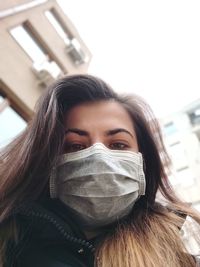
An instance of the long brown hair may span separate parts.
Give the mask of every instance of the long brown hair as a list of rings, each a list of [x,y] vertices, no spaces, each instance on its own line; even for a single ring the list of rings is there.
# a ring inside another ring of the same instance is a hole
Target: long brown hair
[[[52,168],[55,166],[58,156],[62,153],[64,136],[64,114],[74,106],[84,102],[115,100],[121,104],[128,112],[133,120],[140,150],[144,159],[144,168],[146,180],[146,193],[137,202],[132,211],[128,222],[118,225],[113,233],[109,233],[96,251],[96,265],[102,267],[121,266],[126,267],[133,266],[138,267],[163,266],[178,267],[195,266],[193,259],[187,252],[179,236],[179,230],[183,222],[182,216],[177,215],[177,210],[182,214],[188,214],[192,216],[200,223],[200,217],[188,206],[177,198],[167,178],[166,169],[170,165],[170,161],[165,150],[160,132],[159,125],[148,105],[143,100],[136,96],[121,96],[117,94],[102,80],[89,75],[75,75],[60,79],[49,88],[40,99],[37,105],[35,115],[32,121],[28,124],[27,129],[4,149],[0,153],[0,221],[3,222],[12,212],[16,208],[22,204],[37,200],[44,197],[49,197],[49,179]],[[156,195],[159,190],[170,205],[170,209],[156,203]]]

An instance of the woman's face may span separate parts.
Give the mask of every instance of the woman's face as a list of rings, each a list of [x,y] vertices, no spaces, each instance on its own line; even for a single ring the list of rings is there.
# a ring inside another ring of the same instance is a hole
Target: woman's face
[[[103,143],[107,148],[117,150],[127,150],[131,151],[138,152],[138,146],[135,132],[133,123],[130,116],[123,106],[118,103],[114,101],[98,101],[91,103],[87,102],[74,107],[66,114],[65,119],[65,131],[66,129],[65,138],[64,153],[75,152],[87,148],[96,143]]]

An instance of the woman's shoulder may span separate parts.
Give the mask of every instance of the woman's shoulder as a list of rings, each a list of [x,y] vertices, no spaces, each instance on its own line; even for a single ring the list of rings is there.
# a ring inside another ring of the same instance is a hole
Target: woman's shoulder
[[[82,264],[80,259],[81,253],[87,255],[90,259],[93,255],[92,250],[89,243],[84,239],[74,222],[72,227],[72,221],[66,213],[60,216],[64,211],[62,206],[59,202],[45,201],[30,203],[22,206],[15,210],[9,218],[0,225],[0,235],[2,234],[7,241],[6,256],[11,266],[11,261],[21,262],[19,266],[52,266],[86,266],[90,266]],[[62,263],[62,265],[55,263],[56,261]]]

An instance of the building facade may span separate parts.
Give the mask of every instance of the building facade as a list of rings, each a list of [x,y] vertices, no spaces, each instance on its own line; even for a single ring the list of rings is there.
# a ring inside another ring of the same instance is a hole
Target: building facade
[[[170,178],[173,185],[180,198],[184,200],[193,204],[193,206],[200,210],[200,99],[199,99],[185,107],[182,111],[173,114],[161,120],[161,124],[163,128],[164,138],[168,152],[171,157],[173,165],[173,172]]]
[[[188,105],[181,111],[170,115],[160,120],[163,131],[165,144],[172,161],[173,171],[169,178],[179,198],[189,203],[200,212],[200,98],[198,100]],[[199,231],[196,222],[189,217],[188,216],[180,232],[183,240],[190,253],[196,255],[200,255],[200,250],[199,245],[191,234],[191,228],[195,236],[195,234]]]
[[[14,0],[12,1],[0,1],[0,102],[0,147],[5,135],[9,140],[12,131],[21,125],[21,129],[32,116],[35,104],[37,100],[46,87],[56,79],[64,75],[80,73],[86,73],[91,59],[91,53],[81,38],[77,30],[58,4],[55,0]],[[7,127],[10,120],[14,125]],[[9,119],[14,116],[14,120]]]

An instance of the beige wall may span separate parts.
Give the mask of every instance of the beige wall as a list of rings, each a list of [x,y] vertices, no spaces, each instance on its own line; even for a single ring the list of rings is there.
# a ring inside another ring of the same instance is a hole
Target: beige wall
[[[35,103],[44,89],[39,85],[39,81],[31,70],[32,65],[32,61],[20,46],[9,33],[9,29],[23,23],[28,20],[28,21],[37,32],[37,36],[43,45],[47,50],[52,59],[55,60],[65,74],[86,73],[88,68],[89,62],[76,66],[66,52],[66,45],[57,33],[44,14],[45,11],[50,9],[55,8],[61,18],[74,37],[78,39],[87,55],[91,58],[91,54],[90,52],[79,35],[78,32],[59,6],[54,0],[52,0],[28,10],[0,19],[0,34],[1,38],[0,47],[0,56],[1,60],[0,65],[0,78],[6,86],[2,89],[8,94],[11,92],[18,102],[21,101],[26,112],[30,114],[30,111],[34,109]],[[12,1],[12,4],[28,2],[30,1]],[[1,9],[8,7],[6,4],[1,3],[0,8]],[[6,2],[5,0],[0,2]]]
[[[15,6],[20,5],[22,4],[31,2],[33,0],[1,0],[0,3],[0,10],[11,8]]]

